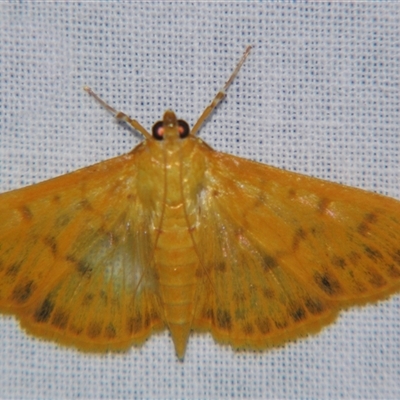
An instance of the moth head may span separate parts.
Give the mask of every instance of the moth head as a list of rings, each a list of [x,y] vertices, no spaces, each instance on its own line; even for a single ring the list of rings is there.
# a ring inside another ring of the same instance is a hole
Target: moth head
[[[175,113],[171,110],[166,110],[162,120],[155,123],[152,128],[152,133],[153,137],[157,140],[172,140],[183,139],[190,135],[190,130],[189,126],[186,121],[177,119]]]

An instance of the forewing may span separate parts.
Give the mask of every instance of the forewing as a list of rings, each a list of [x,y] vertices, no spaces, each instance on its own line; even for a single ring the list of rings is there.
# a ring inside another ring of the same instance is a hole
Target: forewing
[[[216,152],[209,155],[206,181],[199,197],[199,251],[203,268],[201,289],[199,289],[194,326],[200,330],[211,330],[214,337],[238,347],[263,348],[318,330],[332,320],[340,309],[356,303],[363,303],[384,297],[398,290],[400,286],[400,202],[390,198],[289,172]]]
[[[152,243],[148,235],[149,213],[137,196],[137,182],[136,155],[134,152],[36,185],[0,195],[0,310],[16,314],[27,329],[42,336],[74,345],[82,349],[95,350],[120,349],[142,341],[154,330],[162,327],[158,303],[154,288],[154,279],[151,261]]]

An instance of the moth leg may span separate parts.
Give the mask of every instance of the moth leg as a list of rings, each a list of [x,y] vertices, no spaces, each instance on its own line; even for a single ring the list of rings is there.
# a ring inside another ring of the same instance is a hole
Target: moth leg
[[[228,88],[236,77],[239,71],[244,63],[250,52],[253,46],[248,46],[242,56],[233,72],[228,80],[220,91],[216,95],[212,101],[205,109],[193,127],[191,131],[191,135],[195,136],[200,128],[204,122],[218,105],[226,96],[226,92]]]
[[[152,135],[136,120],[131,118],[126,114],[120,111],[115,110],[114,108],[109,105],[95,93],[93,91],[90,87],[84,86],[84,90],[91,96],[104,108],[114,115],[116,119],[124,121],[132,127],[139,132],[147,139],[151,139]]]

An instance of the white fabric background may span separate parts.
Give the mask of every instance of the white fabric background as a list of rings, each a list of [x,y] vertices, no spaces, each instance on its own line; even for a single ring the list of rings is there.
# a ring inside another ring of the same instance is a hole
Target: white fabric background
[[[62,174],[129,151],[141,139],[119,124],[81,89],[88,84],[113,106],[133,116],[149,129],[167,108],[172,108],[192,125],[203,109],[227,79],[247,44],[253,44],[255,48],[229,91],[228,96],[201,131],[201,137],[216,149],[296,171],[376,191],[400,198],[399,172],[400,150],[399,124],[400,14],[399,2],[334,3],[203,2],[73,2],[1,1],[0,9],[0,191],[9,190]],[[0,316],[0,398],[86,398],[90,399],[149,398],[400,398],[400,297],[396,296],[377,305],[349,310],[319,335],[263,353],[237,352],[214,343],[210,335],[191,335],[184,363],[177,361],[168,333],[154,336],[140,349],[133,349],[125,355],[111,354],[103,356],[84,354],[27,336],[12,316]]]

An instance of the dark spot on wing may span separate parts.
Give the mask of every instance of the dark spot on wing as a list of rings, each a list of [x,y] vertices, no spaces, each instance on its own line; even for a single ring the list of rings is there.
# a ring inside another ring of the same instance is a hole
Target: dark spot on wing
[[[34,282],[35,281],[31,280],[30,281],[23,283],[19,283],[13,290],[12,295],[12,299],[18,303],[19,304],[21,304],[27,301],[33,293],[33,292],[35,288]]]
[[[23,218],[24,219],[27,221],[28,221],[32,220],[33,216],[33,214],[31,210],[26,206],[22,206],[19,210],[20,211]]]
[[[296,241],[299,242],[302,240],[305,240],[307,238],[307,234],[306,230],[302,228],[298,228],[296,231],[295,236]]]
[[[375,224],[377,221],[377,215],[373,213],[369,213],[365,215],[363,220],[359,225],[358,224],[357,231],[360,235],[365,236],[370,232],[370,226],[371,224]]]
[[[100,336],[102,329],[102,325],[98,322],[93,322],[89,324],[87,332],[88,336],[92,338],[96,338],[96,337]]]
[[[304,308],[299,306],[300,307],[295,308],[290,311],[290,315],[294,321],[294,322],[298,322],[305,319],[306,315]]]
[[[392,278],[399,278],[400,276],[400,271],[395,265],[391,264],[387,264],[386,266],[387,274]]]
[[[125,197],[127,197],[127,201],[128,200],[131,202],[135,201],[136,197],[134,194],[130,193]]]
[[[84,261],[78,261],[76,264],[77,268],[77,272],[83,276],[85,275],[89,276],[92,272],[92,268],[90,264],[88,262]]]
[[[321,228],[317,226],[314,226],[310,228],[310,233],[311,231],[312,236],[317,237],[319,237],[321,233]]]
[[[379,288],[385,286],[387,282],[386,281],[377,271],[371,268],[368,268],[366,272],[367,272],[368,280],[371,285],[377,288]]]
[[[80,326],[74,324],[72,324],[70,325],[68,330],[75,334],[79,336],[83,332],[83,328],[84,327]]]
[[[261,191],[257,194],[255,203],[254,204],[253,210],[258,207],[262,206],[266,201],[266,198],[265,193]]]
[[[296,251],[301,241],[305,240],[307,236],[307,232],[302,228],[298,228],[295,233],[293,237],[292,243],[292,247],[293,251]]]
[[[207,309],[203,309],[202,316],[205,320],[214,321],[214,312],[212,308],[205,308]]]
[[[22,265],[22,262],[17,262],[12,264],[7,268],[6,272],[6,276],[15,277],[17,276],[19,272]]]
[[[266,334],[270,332],[271,330],[271,323],[268,317],[259,317],[255,322],[256,326],[258,329],[262,334]]]
[[[158,311],[154,309],[153,308],[150,312],[150,317],[151,321],[159,321],[160,319],[160,317]]]
[[[324,311],[324,307],[320,301],[316,299],[314,299],[308,298],[310,299],[306,299],[305,304],[306,307],[311,314],[319,314],[323,312]]]
[[[58,217],[57,218],[55,224],[56,226],[61,228],[66,226],[71,220],[73,215],[63,214]]]
[[[231,330],[232,326],[230,313],[226,310],[217,309],[217,323],[220,328],[227,330]]]
[[[61,199],[61,196],[57,194],[53,196],[52,201],[55,203],[59,203]]]
[[[92,293],[86,293],[83,298],[82,301],[82,306],[89,306],[92,302],[94,298],[94,294]]]
[[[347,266],[347,264],[346,260],[342,257],[336,256],[336,255],[331,258],[331,262],[333,266],[338,267],[342,269]]]
[[[103,307],[104,306],[107,306],[109,301],[109,298],[107,293],[103,290],[101,290],[100,293],[100,298],[102,302]]]
[[[354,288],[354,290],[358,292],[360,294],[362,294],[366,292],[367,290],[366,286],[363,284],[359,282],[355,281],[353,282]]]
[[[72,255],[68,255],[65,257],[66,261],[76,264],[78,262],[76,258]]]
[[[52,236],[47,236],[43,238],[43,240],[44,244],[49,247],[53,255],[55,255],[57,252],[57,244],[56,239]]]
[[[226,268],[226,263],[223,261],[222,261],[216,264],[216,270],[219,272],[226,272],[227,266]]]
[[[288,321],[286,320],[279,320],[281,321],[274,320],[275,325],[277,329],[285,329],[288,325]]]
[[[362,257],[361,256],[359,253],[352,251],[348,256],[348,258],[353,265],[356,266],[357,266]]]
[[[105,337],[112,339],[116,337],[116,330],[113,324],[111,323],[109,323],[105,329]]]
[[[378,218],[376,214],[374,213],[367,213],[365,216],[365,221],[372,224],[377,223]]]
[[[127,323],[127,328],[129,333],[132,334],[136,333],[140,331],[142,327],[142,318],[141,313],[138,313],[133,317],[128,318]]]
[[[334,295],[337,294],[341,292],[341,287],[338,281],[327,273],[322,274],[318,273],[314,273],[314,280],[321,290],[322,289],[326,294],[330,295]]]
[[[269,299],[273,299],[275,298],[275,294],[274,290],[266,287],[263,287],[262,290],[262,294],[263,294],[265,298]]]
[[[147,328],[150,326],[151,318],[149,313],[146,313],[144,320],[144,327]]]
[[[248,323],[244,325],[243,329],[243,333],[246,335],[250,335],[254,333],[254,328],[252,324]]]
[[[153,279],[155,280],[153,281],[158,281],[160,280],[160,276],[159,271],[153,270],[151,274]]]
[[[382,259],[383,258],[382,254],[379,250],[372,248],[369,246],[364,246],[364,251],[368,258],[369,258],[375,262]]]
[[[366,236],[369,231],[368,223],[367,225],[365,222],[362,222],[358,225],[357,230],[357,231],[360,235],[365,236]]]
[[[395,251],[392,255],[393,261],[400,266],[400,249],[399,249]]]
[[[43,323],[48,321],[54,308],[54,304],[50,297],[48,295],[39,308],[35,310],[34,318],[36,322]]]
[[[52,325],[61,329],[65,329],[68,323],[69,318],[70,314],[68,312],[61,310],[55,310],[52,319]]]
[[[264,270],[267,270],[272,269],[278,267],[278,263],[277,259],[267,254],[264,254],[263,259],[263,264]]]

